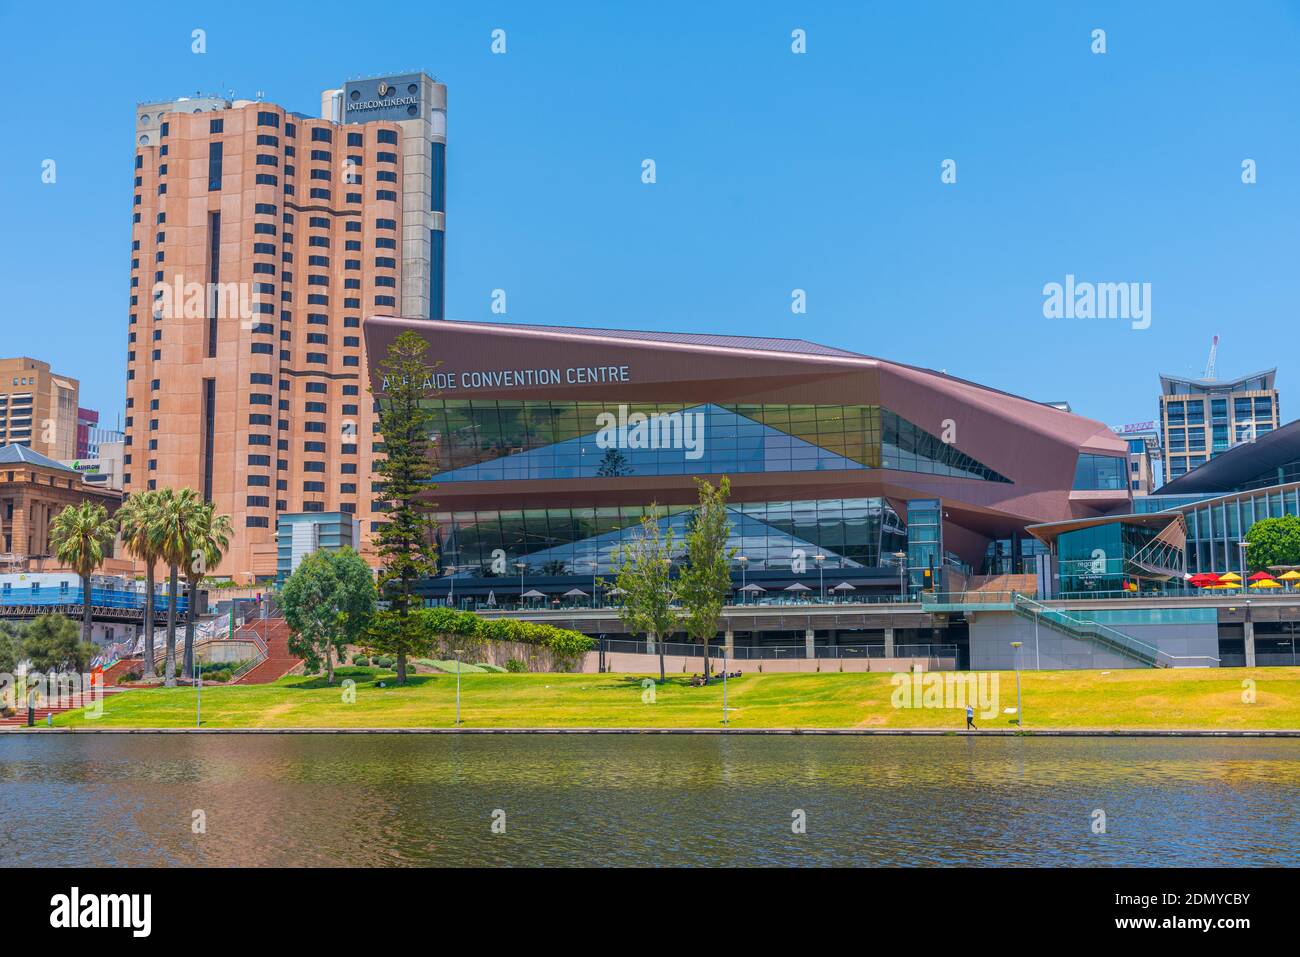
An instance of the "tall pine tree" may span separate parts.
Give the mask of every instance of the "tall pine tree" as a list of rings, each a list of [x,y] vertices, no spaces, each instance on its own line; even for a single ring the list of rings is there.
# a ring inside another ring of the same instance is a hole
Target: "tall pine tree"
[[[414,590],[418,580],[436,575],[437,557],[434,535],[433,503],[424,498],[433,487],[428,483],[435,469],[429,455],[432,414],[424,403],[433,366],[427,358],[428,343],[413,331],[399,333],[379,367],[384,387],[376,398],[379,409],[379,426],[383,441],[383,457],[375,461],[374,470],[383,482],[377,497],[387,514],[374,539],[383,566],[379,578],[379,592],[389,608],[375,617],[366,643],[374,650],[395,656],[398,685],[406,682],[407,658],[429,652],[433,639],[421,626],[421,616],[412,614],[421,604]]]

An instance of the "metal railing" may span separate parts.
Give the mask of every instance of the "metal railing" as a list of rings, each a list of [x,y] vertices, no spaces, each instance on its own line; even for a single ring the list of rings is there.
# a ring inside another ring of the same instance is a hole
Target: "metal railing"
[[[83,595],[81,588],[63,590],[45,588],[37,590],[28,589],[0,589],[0,606],[55,606],[82,605]],[[128,590],[91,588],[91,606],[107,608],[144,609],[146,596],[140,592]],[[154,611],[166,613],[168,605],[166,594],[154,597]],[[189,602],[187,596],[177,595],[177,609],[179,614],[187,611]]]
[[[1014,612],[1035,621],[1043,621],[1074,637],[1095,642],[1130,658],[1152,666],[1163,667],[1173,667],[1180,661],[1196,659],[1209,659],[1210,656],[1174,656],[1116,629],[1090,619],[1075,617],[1057,609],[1050,608],[1034,600],[1017,594],[1014,600]]]
[[[256,650],[255,656],[233,671],[227,683],[232,684],[237,682],[266,660],[269,656],[269,650],[263,638],[251,629],[245,631],[241,629],[235,636],[237,640],[246,641],[251,641]]]
[[[725,654],[729,661],[814,659],[913,658],[957,658],[957,647],[950,644],[896,644],[893,656],[887,656],[884,644],[863,643],[851,645],[816,645],[812,656],[808,656],[806,644],[755,646],[735,646]],[[652,643],[635,639],[603,639],[605,653],[659,654],[661,650],[665,655],[703,658],[703,645],[696,643],[662,642]],[[723,658],[724,646],[719,642],[709,644],[709,658]]]

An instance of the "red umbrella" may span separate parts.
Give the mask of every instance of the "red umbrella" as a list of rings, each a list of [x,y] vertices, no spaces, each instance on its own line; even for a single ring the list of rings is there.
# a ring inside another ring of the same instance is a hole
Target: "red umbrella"
[[[1253,581],[1273,580],[1274,577],[1265,572],[1259,571],[1249,577],[1248,581]]]
[[[1190,577],[1189,582],[1195,586],[1200,587],[1218,583],[1218,577],[1211,573],[1199,573]]]

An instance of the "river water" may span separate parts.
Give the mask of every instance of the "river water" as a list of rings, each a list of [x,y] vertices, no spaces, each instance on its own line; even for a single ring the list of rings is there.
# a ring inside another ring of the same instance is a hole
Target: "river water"
[[[0,735],[0,862],[11,865],[487,865],[1043,865],[1297,866],[1300,862],[1300,741],[1235,739],[492,735],[37,735]]]

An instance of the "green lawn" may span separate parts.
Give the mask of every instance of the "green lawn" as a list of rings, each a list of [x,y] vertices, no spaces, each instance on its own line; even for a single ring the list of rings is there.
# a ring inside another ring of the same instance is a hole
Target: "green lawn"
[[[1219,669],[1026,672],[1021,676],[1026,729],[1300,729],[1300,668]],[[462,713],[465,727],[717,728],[721,725],[722,685],[693,688],[680,676],[654,688],[653,703],[642,685],[644,675],[462,674]],[[398,688],[390,671],[344,668],[339,675],[355,680],[354,701],[346,701],[344,688],[326,685],[323,678],[286,678],[273,685],[204,688],[201,698],[205,728],[449,727],[454,724],[456,678],[452,675],[417,675]],[[895,708],[890,700],[895,690],[889,674],[748,674],[727,683],[732,726],[739,728],[963,728],[964,710],[952,708]],[[56,726],[107,727],[194,727],[196,693],[194,688],[133,690],[107,698],[101,718],[88,721],[80,711],[56,717]],[[1000,708],[1016,705],[1015,673],[999,673]],[[1013,718],[1000,712],[996,718],[977,717],[976,724],[986,728],[1012,728]],[[1243,682],[1254,682],[1255,702],[1243,702]]]

